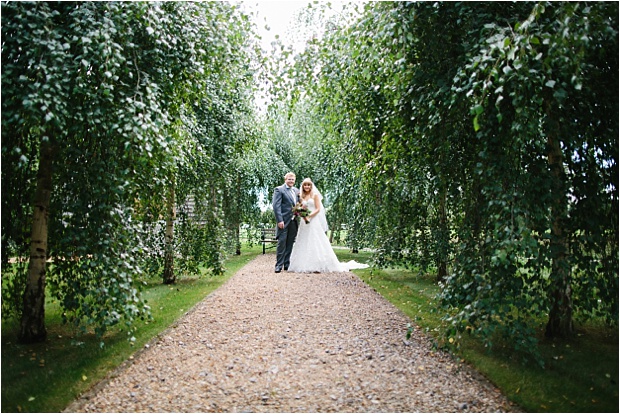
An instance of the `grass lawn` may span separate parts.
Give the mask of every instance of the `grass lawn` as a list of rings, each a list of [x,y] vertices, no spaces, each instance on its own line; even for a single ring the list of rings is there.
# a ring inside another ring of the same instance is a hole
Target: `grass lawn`
[[[544,369],[535,363],[523,363],[522,358],[511,354],[509,348],[497,343],[491,352],[473,338],[465,338],[456,356],[474,367],[502,390],[505,395],[527,412],[619,412],[618,375],[619,357],[618,330],[592,324],[576,324],[577,335],[573,339],[549,341],[541,338],[541,351],[545,364]],[[434,276],[421,275],[417,272],[399,269],[379,270],[354,270],[358,276],[407,315],[422,329],[433,335],[437,335],[442,320],[434,298],[438,290]],[[335,250],[341,261],[355,260],[364,262],[368,259],[369,253],[352,254],[347,251]]]

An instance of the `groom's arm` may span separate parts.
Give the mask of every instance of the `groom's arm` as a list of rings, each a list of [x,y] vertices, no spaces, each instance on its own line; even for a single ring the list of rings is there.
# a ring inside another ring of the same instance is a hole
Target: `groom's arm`
[[[278,224],[282,222],[283,223],[282,211],[281,207],[282,203],[282,194],[279,187],[276,187],[274,191],[273,197],[272,200],[272,205],[275,217]]]

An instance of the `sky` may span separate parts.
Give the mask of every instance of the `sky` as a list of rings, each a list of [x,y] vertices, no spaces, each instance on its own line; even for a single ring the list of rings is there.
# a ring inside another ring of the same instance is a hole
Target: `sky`
[[[271,42],[275,40],[275,36],[279,35],[281,39],[285,38],[287,29],[294,20],[296,12],[308,6],[309,0],[296,1],[298,0],[280,1],[255,1],[244,1],[251,9],[257,11],[256,20],[257,28],[263,39],[263,48],[269,51]],[[269,32],[265,28],[266,25],[270,27]]]

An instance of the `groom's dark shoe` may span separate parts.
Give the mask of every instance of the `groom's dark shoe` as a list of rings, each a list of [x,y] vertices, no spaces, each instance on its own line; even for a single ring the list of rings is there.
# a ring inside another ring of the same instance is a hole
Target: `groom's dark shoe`
[[[275,273],[280,273],[281,272],[281,268],[275,268]]]
[[[285,266],[284,269],[286,271],[288,271],[288,267]]]

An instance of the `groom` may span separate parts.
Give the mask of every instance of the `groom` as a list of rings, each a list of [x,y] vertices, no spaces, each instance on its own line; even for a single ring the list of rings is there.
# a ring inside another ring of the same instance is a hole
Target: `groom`
[[[277,224],[276,233],[277,244],[275,272],[280,273],[282,269],[287,270],[290,262],[290,258],[293,246],[298,230],[298,223],[293,214],[293,208],[299,199],[299,190],[294,186],[296,178],[294,173],[290,172],[285,175],[285,180],[284,184],[275,188],[272,201],[272,204]]]

